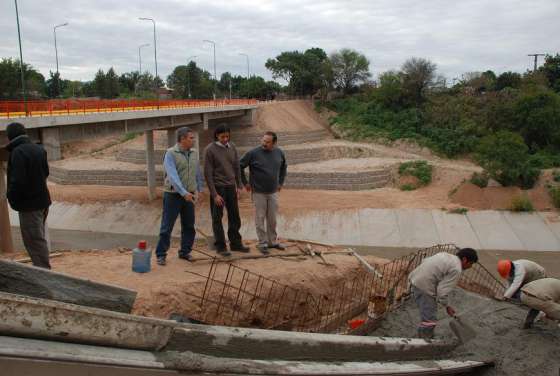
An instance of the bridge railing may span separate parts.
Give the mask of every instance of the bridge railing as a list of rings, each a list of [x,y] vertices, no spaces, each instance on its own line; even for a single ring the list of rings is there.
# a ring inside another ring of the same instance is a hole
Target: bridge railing
[[[254,99],[214,99],[164,100],[118,99],[114,100],[94,99],[66,99],[64,100],[14,101],[0,101],[0,117],[9,118],[32,116],[80,115],[92,113],[117,112],[171,109],[186,108],[219,107],[238,105],[253,105],[258,102]]]

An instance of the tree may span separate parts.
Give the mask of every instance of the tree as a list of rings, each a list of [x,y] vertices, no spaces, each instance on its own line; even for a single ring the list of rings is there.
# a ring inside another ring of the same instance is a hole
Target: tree
[[[50,77],[46,82],[46,92],[49,98],[56,98],[60,97],[65,88],[64,83],[60,78],[60,73],[58,72],[54,73],[51,71],[49,71]]]
[[[548,80],[550,89],[551,88],[560,94],[560,54],[556,54],[555,56],[549,55],[545,56],[545,64],[538,69],[543,72],[546,76]]]
[[[521,75],[518,73],[509,71],[501,74],[496,80],[496,90],[499,91],[506,88],[518,89],[521,85]]]
[[[198,68],[195,62],[191,61],[188,65],[178,65],[167,78],[167,86],[174,90],[173,97],[180,98],[188,98],[190,93],[192,98],[212,98],[214,82],[211,78],[211,74]]]
[[[3,58],[0,62],[0,99],[22,99],[21,75],[20,70],[20,64],[19,60],[8,58]],[[29,65],[24,63],[23,66],[26,89],[28,97],[41,97],[45,95],[46,88],[44,76]]]
[[[130,72],[124,73],[119,76],[119,81],[120,87],[123,92],[127,94],[136,93],[138,83],[140,79],[140,72],[136,71]]]
[[[351,49],[344,48],[330,55],[330,58],[335,86],[346,94],[349,94],[355,91],[358,84],[366,81],[371,75],[369,71],[369,61],[363,54]]]
[[[426,59],[413,57],[406,61],[401,68],[401,72],[403,79],[403,86],[408,100],[413,104],[418,105],[422,104],[425,100],[426,91],[434,84],[436,68],[437,65]]]
[[[377,89],[373,92],[376,99],[383,104],[384,107],[393,110],[398,110],[404,107],[403,85],[402,81],[402,77],[398,72],[392,71],[382,73],[379,77],[379,84]]]
[[[514,129],[522,135],[527,145],[535,151],[539,148],[556,148],[560,150],[560,95],[549,90],[536,93],[532,93],[522,96],[516,103],[514,109],[515,120],[513,125]]]

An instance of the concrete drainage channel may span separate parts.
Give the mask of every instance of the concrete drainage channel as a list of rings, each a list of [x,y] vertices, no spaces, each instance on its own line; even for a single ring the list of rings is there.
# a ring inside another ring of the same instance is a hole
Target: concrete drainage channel
[[[441,359],[458,345],[455,341],[436,340],[429,342],[419,339],[378,337],[334,334],[366,334],[374,329],[406,300],[409,294],[406,277],[424,258],[439,252],[455,252],[455,246],[443,245],[422,250],[384,265],[373,273],[364,273],[344,282],[333,292],[324,296],[315,296],[294,290],[227,263],[212,262],[201,299],[201,310],[197,318],[211,325],[188,324],[149,318],[46,299],[11,294],[6,292],[0,293],[0,337],[0,364],[13,375],[27,369],[29,375],[44,375],[46,370],[56,364],[71,369],[78,364],[91,375],[103,375],[126,366],[137,371],[177,371],[188,374],[343,375],[378,375],[445,374],[471,371],[490,366],[491,361]],[[487,296],[493,296],[503,291],[503,287],[481,265],[466,272],[460,280],[460,287]],[[228,327],[228,318],[245,324],[267,329]],[[354,329],[347,328],[347,321],[361,319],[365,323]],[[76,281],[88,287],[91,281]],[[214,288],[220,290],[220,294],[211,293]],[[67,277],[53,274],[54,279]],[[4,292],[6,284],[0,284]]]

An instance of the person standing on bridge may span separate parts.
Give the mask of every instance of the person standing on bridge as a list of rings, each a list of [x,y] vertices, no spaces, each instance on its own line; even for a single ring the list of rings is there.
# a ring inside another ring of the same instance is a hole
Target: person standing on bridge
[[[421,321],[418,327],[418,337],[426,339],[430,339],[434,337],[434,333],[437,322],[437,306],[438,302],[445,307],[449,316],[455,316],[455,310],[448,303],[448,295],[457,284],[461,275],[462,270],[470,269],[474,263],[478,262],[478,256],[476,250],[469,248],[462,248],[455,254],[443,252],[434,255],[423,260],[421,264],[410,273],[409,278],[412,293],[420,312]]]
[[[28,136],[24,126],[19,123],[10,123],[6,129],[9,143],[6,147],[9,153],[7,172],[7,198],[12,209],[18,212],[20,228],[23,242],[34,266],[50,269],[49,250],[48,242],[46,238],[46,221],[51,201],[50,195],[47,185],[47,178],[49,174],[49,168],[47,160],[47,154],[43,147],[32,142]]]
[[[263,137],[260,146],[249,151],[240,159],[241,175],[242,182],[245,186],[247,191],[252,191],[252,197],[255,207],[255,221],[258,240],[258,249],[264,254],[269,254],[268,248],[273,248],[284,250],[285,248],[278,242],[276,228],[276,219],[278,207],[278,193],[283,186],[287,171],[287,166],[285,156],[282,150],[277,147],[277,135],[273,132],[268,131]],[[250,178],[248,183],[244,170],[249,166]]]
[[[198,195],[202,190],[203,184],[202,175],[200,171],[198,152],[193,148],[194,142],[194,134],[190,128],[183,127],[178,129],[176,133],[177,139],[176,145],[168,149],[164,157],[164,167],[165,173],[162,217],[158,244],[156,250],[157,263],[162,266],[166,264],[166,257],[170,244],[171,235],[176,219],[180,214],[181,226],[181,244],[178,254],[179,258],[192,261],[191,253],[195,235],[195,205]]]
[[[214,132],[214,141],[207,146],[204,153],[204,173],[210,194],[210,208],[212,219],[212,225],[216,248],[217,252],[224,256],[228,256],[232,254],[227,250],[222,221],[224,205],[226,207],[228,216],[228,235],[231,251],[249,252],[249,248],[243,245],[240,231],[241,223],[238,205],[238,198],[242,191],[242,185],[240,167],[238,154],[234,144],[230,142],[230,130],[225,124],[219,124]]]

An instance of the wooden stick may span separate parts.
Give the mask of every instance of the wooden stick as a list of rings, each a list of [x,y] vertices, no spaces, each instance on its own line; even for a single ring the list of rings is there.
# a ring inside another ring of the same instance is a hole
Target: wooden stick
[[[372,274],[374,274],[380,278],[382,278],[382,275],[378,272],[377,272],[373,266],[372,266],[364,259],[353,250],[352,251],[352,255],[357,258],[360,262],[365,268],[366,270]]]
[[[32,261],[31,258],[21,258],[23,259],[19,259],[13,260],[16,262],[24,263],[28,263]],[[53,253],[49,255],[49,257],[50,259],[62,256],[64,255],[64,253],[60,253],[56,252],[58,253]]]
[[[291,239],[292,238],[286,240],[293,242],[306,243],[322,246],[324,246],[330,248],[334,248],[335,246],[336,245],[325,243],[317,242],[315,241],[305,240]]]

